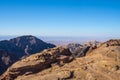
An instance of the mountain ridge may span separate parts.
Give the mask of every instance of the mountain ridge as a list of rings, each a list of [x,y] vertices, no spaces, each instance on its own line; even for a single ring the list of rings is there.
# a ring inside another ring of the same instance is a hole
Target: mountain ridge
[[[14,80],[12,79],[19,80],[27,80],[25,79],[34,80],[67,80],[65,79],[72,80],[119,80],[120,78],[120,44],[120,39],[115,39],[117,40],[111,40],[101,43],[100,46],[97,47],[92,49],[93,50],[86,54],[89,54],[83,57],[78,57],[74,59],[71,52],[70,52],[68,48],[58,47],[45,50],[44,51],[40,53],[34,54],[22,60],[17,62],[10,67],[1,77],[1,80]],[[38,69],[42,68],[46,68],[38,71],[37,66],[39,65],[43,65]],[[37,73],[33,71],[37,69]],[[49,64],[49,61],[52,61],[52,63],[50,62]],[[45,66],[50,66],[48,67],[43,67]],[[23,71],[24,73],[20,72]],[[77,48],[79,46],[78,44]],[[55,63],[54,61],[55,59]]]
[[[21,58],[25,56],[29,56],[30,55],[41,51],[48,48],[52,48],[56,46],[55,45],[48,43],[45,42],[39,39],[38,38],[31,35],[24,35],[26,36],[21,36],[8,40],[6,40],[0,41],[0,51],[1,49],[4,53],[1,52],[0,54],[7,54],[5,55],[9,56],[9,60],[11,61],[10,63],[3,66],[1,66],[0,73],[1,74],[6,70],[3,70],[3,68],[7,69],[8,66],[12,65],[12,63],[13,63]],[[2,64],[5,63],[2,59],[3,55],[1,55],[0,60],[1,58],[1,62]],[[5,56],[4,58],[6,58]]]

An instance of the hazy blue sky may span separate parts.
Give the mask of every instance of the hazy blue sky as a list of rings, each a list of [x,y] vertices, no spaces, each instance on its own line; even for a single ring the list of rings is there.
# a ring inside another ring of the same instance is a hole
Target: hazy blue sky
[[[105,37],[120,37],[120,0],[0,0],[0,35],[22,35],[27,34],[43,36],[79,36],[92,37],[96,36]]]

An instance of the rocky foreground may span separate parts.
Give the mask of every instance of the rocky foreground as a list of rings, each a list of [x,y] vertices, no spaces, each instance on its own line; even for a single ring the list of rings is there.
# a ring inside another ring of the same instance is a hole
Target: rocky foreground
[[[95,47],[91,46],[93,47],[90,46],[86,53],[85,57],[81,56],[83,57],[80,56],[76,58],[73,56],[75,56],[74,53],[70,52],[70,49],[61,47],[58,47],[45,50],[44,51],[40,53],[34,54],[28,57],[17,62],[10,67],[9,68],[0,78],[0,80],[120,80],[120,40],[110,40],[108,41],[103,43],[98,46]],[[80,53],[81,55],[81,52]]]

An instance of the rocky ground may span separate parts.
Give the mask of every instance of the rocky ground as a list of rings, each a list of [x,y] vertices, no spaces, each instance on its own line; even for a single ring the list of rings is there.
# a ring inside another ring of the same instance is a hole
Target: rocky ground
[[[120,40],[109,40],[109,41],[102,43],[99,46],[95,47],[89,48],[85,57],[80,57],[74,58],[72,54],[73,54],[68,48],[58,47],[45,50],[43,52],[32,55],[22,60],[17,62],[10,67],[0,78],[2,79],[0,80],[28,80],[26,79],[33,80],[120,80]]]

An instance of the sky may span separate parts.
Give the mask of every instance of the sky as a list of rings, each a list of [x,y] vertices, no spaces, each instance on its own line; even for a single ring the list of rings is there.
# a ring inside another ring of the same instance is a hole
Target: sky
[[[0,35],[28,35],[47,36],[61,36],[80,37],[103,37],[101,38],[108,37],[113,37],[120,38],[120,0],[0,0]]]

